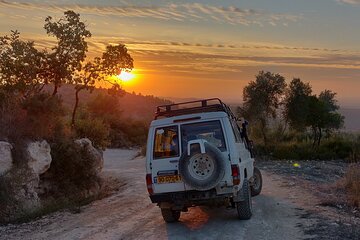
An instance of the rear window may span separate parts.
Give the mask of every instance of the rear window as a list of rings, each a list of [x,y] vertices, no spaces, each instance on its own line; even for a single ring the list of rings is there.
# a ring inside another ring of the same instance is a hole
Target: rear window
[[[178,127],[176,126],[171,126],[167,127],[157,128],[155,131],[154,151],[153,158],[156,159],[175,157],[179,157],[179,150],[178,131]]]
[[[199,122],[201,123],[186,124],[182,125],[181,128],[182,145],[183,151],[186,151],[187,145],[188,142],[192,140],[199,139],[204,139],[218,147],[221,151],[226,151],[226,148],[224,136],[221,125],[220,121],[216,120],[218,121]]]

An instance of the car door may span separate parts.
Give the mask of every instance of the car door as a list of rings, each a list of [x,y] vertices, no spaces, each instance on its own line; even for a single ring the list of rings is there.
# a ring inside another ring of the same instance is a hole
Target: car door
[[[151,161],[151,171],[153,179],[154,193],[185,191],[183,180],[182,181],[178,171],[178,163],[180,156],[180,152],[179,129],[179,125],[172,125],[168,126],[164,126],[155,128],[153,134],[153,141]]]

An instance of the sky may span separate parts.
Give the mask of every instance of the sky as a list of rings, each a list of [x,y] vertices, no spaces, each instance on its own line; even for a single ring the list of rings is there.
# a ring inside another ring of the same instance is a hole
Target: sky
[[[289,82],[295,77],[311,84],[315,93],[330,89],[338,93],[337,98],[343,107],[360,108],[360,10],[360,0],[225,0],[221,1],[211,0],[179,1],[157,0],[122,1],[108,0],[96,1],[92,0],[22,1],[0,0],[0,35],[10,34],[10,30],[18,30],[23,38],[35,41],[39,48],[51,48],[55,40],[48,36],[43,28],[45,18],[49,16],[60,18],[65,10],[73,10],[82,16],[93,36],[89,40],[89,58],[99,56],[108,44],[125,44],[134,60],[136,78],[123,84],[125,90],[150,95],[175,98],[193,98],[220,97],[226,101],[241,102],[243,87],[255,79],[255,75],[261,70],[279,73]]]

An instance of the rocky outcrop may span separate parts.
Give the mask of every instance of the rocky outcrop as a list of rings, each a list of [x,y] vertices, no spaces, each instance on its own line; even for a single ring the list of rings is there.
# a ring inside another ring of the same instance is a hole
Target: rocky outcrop
[[[87,198],[98,194],[101,187],[101,179],[99,175],[103,167],[103,161],[102,152],[94,148],[90,140],[86,138],[74,141],[74,143],[70,142],[69,146],[72,150],[72,154],[65,158],[65,163],[61,151],[57,164],[52,164],[59,169],[50,169],[52,161],[50,145],[45,141],[37,141],[28,143],[22,148],[15,149],[22,152],[12,155],[12,145],[6,142],[0,142],[0,223],[13,220],[37,210],[41,207],[41,200],[39,196],[62,196],[59,187],[65,188],[69,187],[71,193],[80,199]],[[64,175],[63,170],[70,166],[70,168],[67,174],[72,174],[65,178],[68,182],[64,185],[58,184]],[[22,157],[19,159],[13,164],[13,157]],[[80,178],[77,178],[75,173],[81,171]],[[71,192],[73,188],[77,189],[75,193]],[[71,183],[71,176],[75,177]]]
[[[85,154],[90,158],[88,162],[92,162],[93,166],[92,167],[98,175],[100,173],[103,167],[103,163],[104,163],[103,159],[102,152],[93,147],[92,142],[87,138],[83,138],[81,139],[75,140],[75,144],[79,149],[80,151],[84,151]]]
[[[12,150],[12,146],[10,143],[2,141],[0,141],[0,175],[2,175],[11,169],[13,162],[11,150]]]
[[[35,174],[40,175],[46,172],[50,167],[51,161],[52,161],[51,154],[50,155],[51,150],[50,145],[46,142],[48,141],[35,141],[37,142],[32,142],[27,145],[28,163],[29,168],[35,173]]]
[[[4,189],[0,189],[5,197],[4,202],[4,208],[0,217],[1,219],[10,220],[22,215],[30,213],[40,207],[41,203],[37,192],[39,185],[39,176],[48,170],[51,164],[50,145],[45,141],[29,142],[24,149],[23,160],[27,164],[22,164],[12,167],[12,163],[13,161],[11,153],[12,145],[6,142],[0,142],[0,150],[1,172],[3,174],[3,178],[2,178]]]

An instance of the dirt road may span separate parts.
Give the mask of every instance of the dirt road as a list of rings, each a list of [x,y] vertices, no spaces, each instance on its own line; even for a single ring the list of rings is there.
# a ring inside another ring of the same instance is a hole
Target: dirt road
[[[151,203],[147,195],[144,179],[145,174],[144,167],[144,158],[134,158],[137,151],[129,150],[107,150],[104,154],[105,161],[104,174],[119,178],[124,184],[119,192],[112,196],[95,202],[82,208],[81,213],[75,214],[64,212],[55,213],[33,222],[19,225],[0,226],[0,239],[149,239],[272,239],[303,239],[307,237],[299,226],[309,224],[308,220],[301,218],[302,212],[298,203],[299,195],[291,187],[287,186],[279,176],[263,172],[264,184],[262,195],[253,198],[254,214],[251,220],[245,221],[238,220],[236,210],[223,208],[212,209],[200,208],[193,208],[181,215],[180,222],[173,224],[167,224],[163,221],[159,208]],[[301,196],[302,201],[307,201],[306,196]]]

